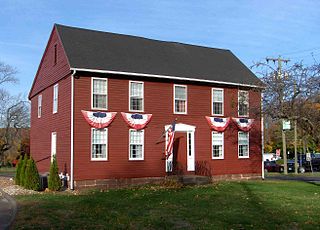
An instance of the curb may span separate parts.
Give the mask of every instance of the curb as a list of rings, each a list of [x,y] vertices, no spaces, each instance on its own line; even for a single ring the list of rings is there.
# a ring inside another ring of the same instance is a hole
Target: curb
[[[0,195],[1,195],[7,200],[11,207],[11,211],[10,216],[11,216],[9,222],[2,226],[3,227],[5,228],[3,229],[9,229],[13,222],[15,218],[17,211],[17,205],[15,200],[9,195],[0,188]]]

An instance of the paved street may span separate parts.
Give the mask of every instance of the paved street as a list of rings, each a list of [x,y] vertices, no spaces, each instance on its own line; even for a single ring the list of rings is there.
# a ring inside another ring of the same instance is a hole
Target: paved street
[[[307,182],[320,184],[320,177],[318,176],[303,176],[303,174],[299,174],[298,176],[292,176],[288,175],[288,176],[278,174],[280,175],[266,175],[265,179],[268,180],[286,180],[299,181],[303,181]]]
[[[15,200],[4,192],[1,188],[0,191],[0,228],[1,230],[4,229],[4,230],[9,229],[9,228],[13,221],[17,211],[17,206]]]

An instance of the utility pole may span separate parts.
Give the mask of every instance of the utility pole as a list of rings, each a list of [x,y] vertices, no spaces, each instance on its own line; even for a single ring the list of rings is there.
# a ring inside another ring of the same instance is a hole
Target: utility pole
[[[281,119],[282,124],[281,128],[282,134],[283,155],[284,163],[284,174],[288,174],[287,161],[286,141],[285,132],[283,126],[284,119]],[[277,80],[279,80],[280,82],[282,75],[281,71],[282,69],[282,62],[288,63],[291,60],[287,59],[282,59],[280,55],[278,58],[268,58],[267,56],[266,61],[268,62],[270,61],[277,62],[278,66],[277,71]],[[282,113],[283,111],[283,94],[284,84],[282,83],[280,87],[281,87],[280,94],[280,107]]]
[[[298,164],[297,147],[297,116],[294,116],[294,146],[295,162],[294,160],[295,164],[295,174],[298,174]],[[296,81],[294,81],[294,96],[296,93]],[[294,103],[293,105],[295,105]],[[295,115],[297,115],[296,113]]]

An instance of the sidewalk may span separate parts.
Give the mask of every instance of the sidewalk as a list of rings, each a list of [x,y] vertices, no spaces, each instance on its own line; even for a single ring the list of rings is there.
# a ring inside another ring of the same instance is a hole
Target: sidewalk
[[[4,230],[9,229],[15,217],[17,210],[17,206],[15,200],[7,194],[0,188],[0,228],[1,230],[4,229]]]

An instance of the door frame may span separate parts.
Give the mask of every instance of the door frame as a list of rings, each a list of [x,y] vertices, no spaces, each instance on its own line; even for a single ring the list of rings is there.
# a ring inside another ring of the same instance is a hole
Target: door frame
[[[187,136],[187,152],[185,153],[187,156],[187,171],[195,171],[195,138],[194,134],[195,132],[196,126],[189,125],[181,123],[177,123],[175,126],[175,131],[180,132],[185,132]],[[166,161],[165,168],[166,172],[172,172],[173,166],[173,152]],[[166,141],[165,143],[167,147],[168,139],[168,133],[166,132]],[[167,131],[171,125],[167,125],[163,128]]]

